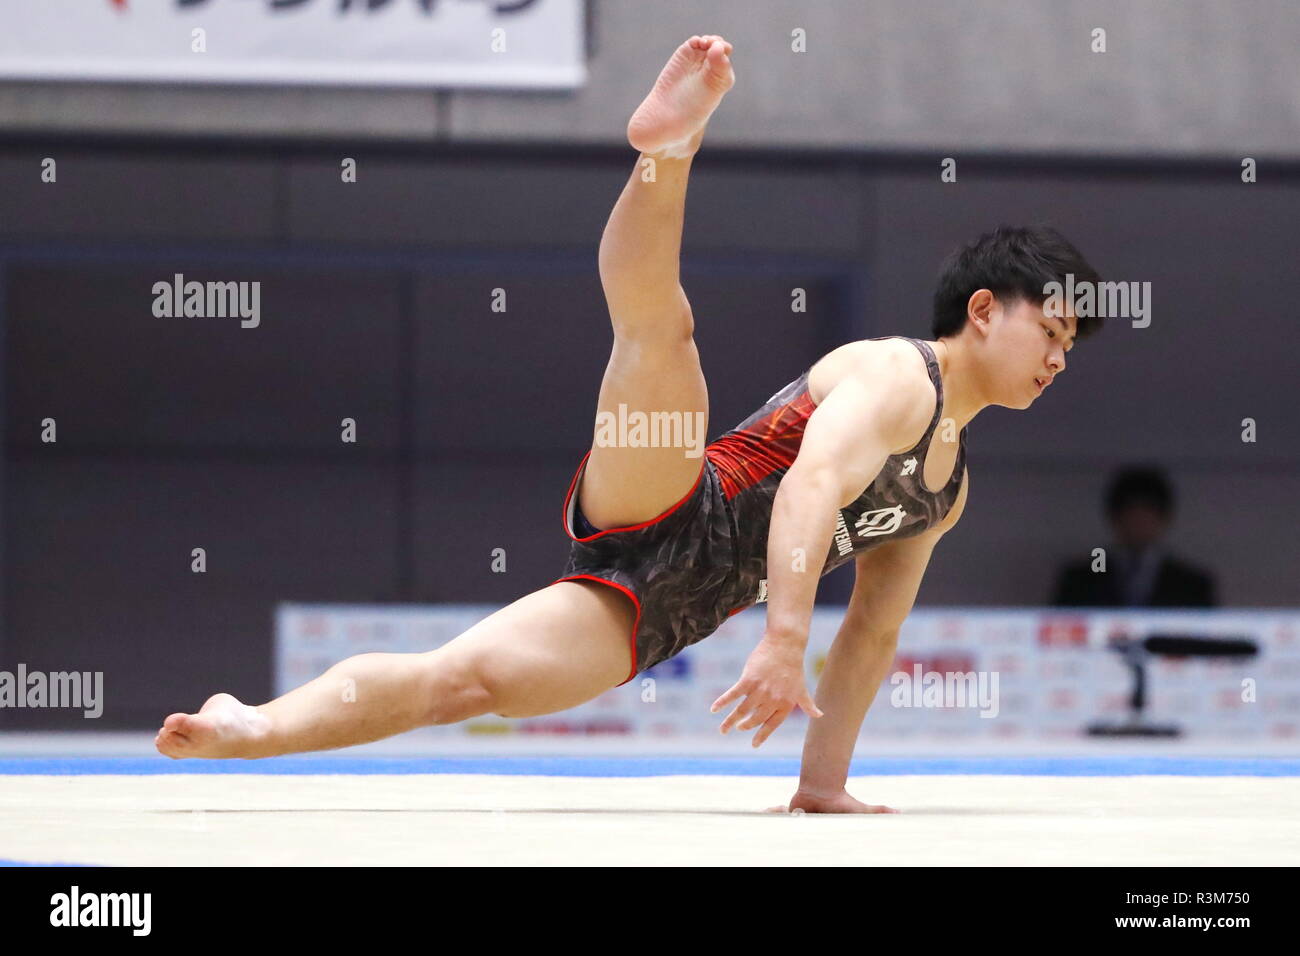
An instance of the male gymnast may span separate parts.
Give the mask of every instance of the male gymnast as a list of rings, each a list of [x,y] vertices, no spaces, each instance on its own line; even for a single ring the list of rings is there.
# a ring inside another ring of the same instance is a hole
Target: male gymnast
[[[845,791],[850,760],[862,721],[894,657],[900,626],[910,611],[935,544],[957,523],[967,500],[966,425],[989,405],[1025,409],[1063,372],[1073,341],[1096,332],[1100,320],[1046,308],[1045,286],[1073,273],[1077,285],[1098,277],[1076,249],[1051,228],[1003,228],[955,252],[944,265],[934,298],[933,340],[888,336],[851,342],[828,352],[736,427],[709,444],[701,460],[676,447],[639,447],[595,441],[578,466],[564,501],[563,523],[572,550],[561,578],[495,612],[437,650],[415,654],[369,653],[348,658],[299,688],[257,707],[217,693],[195,714],[170,714],[157,735],[156,748],[168,757],[252,758],[352,746],[429,725],[448,724],[491,713],[516,719],[570,709],[624,683],[712,633],[732,613],[766,600],[766,629],[735,684],[715,701],[713,712],[737,703],[719,729],[752,730],[758,747],[797,706],[810,715],[798,790],[786,809],[813,812],[891,812],[859,801]],[[728,41],[695,35],[676,50],[628,124],[629,142],[641,155],[608,220],[599,249],[599,270],[615,339],[598,397],[598,414],[627,410],[707,416],[708,396],[693,335],[694,316],[678,276],[687,177],[709,118],[734,82]],[[850,560],[856,562],[855,588],[818,682],[815,702],[805,683],[805,651],[819,577]],[[653,160],[655,176],[642,177],[645,160]]]

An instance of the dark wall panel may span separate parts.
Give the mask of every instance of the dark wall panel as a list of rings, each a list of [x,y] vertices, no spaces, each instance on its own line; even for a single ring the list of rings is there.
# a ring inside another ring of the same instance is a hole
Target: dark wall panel
[[[192,709],[218,689],[262,699],[270,693],[272,616],[277,601],[388,601],[398,598],[399,479],[392,465],[241,464],[228,461],[161,461],[93,458],[45,463],[28,456],[6,468],[6,630],[1,667],[11,670],[21,661],[33,670],[103,671],[109,709],[95,727],[151,726],[174,709]],[[66,712],[0,709],[0,725],[9,728],[64,725],[89,729],[86,723]],[[193,548],[206,549],[206,572],[191,571]]]
[[[268,239],[276,233],[275,162],[233,156],[206,158],[197,156],[161,157],[109,155],[53,144],[47,149],[14,151],[0,156],[0,237],[24,240],[62,238],[160,239],[196,237],[217,241]],[[56,179],[53,183],[42,181],[43,159],[54,158]]]
[[[418,164],[366,157],[364,153],[348,153],[334,158],[293,161],[288,168],[288,230],[293,239],[342,241],[352,243],[385,242],[443,244],[458,248],[474,243],[551,246],[567,243],[590,248],[593,264],[600,231],[628,174],[611,168],[589,169],[551,162],[524,164],[512,161],[428,161]],[[356,182],[343,183],[340,163],[344,155],[357,159]]]
[[[14,445],[54,453],[91,447],[127,449],[208,449],[220,447],[277,454],[310,451],[346,459],[366,450],[393,450],[398,442],[400,399],[400,287],[390,274],[357,272],[293,271],[261,263],[208,262],[193,257],[141,265],[133,262],[17,266],[8,281],[8,372],[5,381],[8,440]],[[178,271],[187,280],[260,282],[260,320],[256,327],[243,327],[239,317],[154,317],[154,282],[171,282]],[[57,421],[58,445],[40,444],[40,421],[49,416]],[[343,443],[340,422],[347,416],[357,421],[357,443]]]
[[[593,267],[602,229],[631,174],[644,175],[631,148],[623,160],[589,165],[573,159],[498,160],[430,159],[416,163],[345,153],[357,160],[356,182],[343,183],[340,164],[343,156],[295,160],[288,165],[288,232],[292,239],[433,244],[459,249],[472,245],[559,248],[589,253]],[[684,249],[688,251],[758,249],[798,256],[851,255],[859,248],[863,183],[851,170],[797,171],[774,168],[758,171],[729,169],[704,154],[693,165]]]

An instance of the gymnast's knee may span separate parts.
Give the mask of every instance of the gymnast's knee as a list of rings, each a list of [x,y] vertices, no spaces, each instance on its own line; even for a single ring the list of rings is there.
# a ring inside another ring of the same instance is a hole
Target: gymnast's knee
[[[449,725],[496,711],[496,700],[488,682],[484,678],[483,669],[472,660],[438,660],[431,668],[433,672],[424,695],[428,706],[424,725]]]

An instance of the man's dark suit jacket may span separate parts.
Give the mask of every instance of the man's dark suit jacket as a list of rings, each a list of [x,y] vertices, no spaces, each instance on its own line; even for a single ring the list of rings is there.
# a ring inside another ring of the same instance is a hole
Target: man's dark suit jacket
[[[1196,568],[1166,556],[1160,565],[1151,594],[1144,607],[1217,607],[1214,578]],[[1125,607],[1118,573],[1111,569],[1103,572],[1092,572],[1089,562],[1081,562],[1064,568],[1059,578],[1052,605],[1062,607]]]

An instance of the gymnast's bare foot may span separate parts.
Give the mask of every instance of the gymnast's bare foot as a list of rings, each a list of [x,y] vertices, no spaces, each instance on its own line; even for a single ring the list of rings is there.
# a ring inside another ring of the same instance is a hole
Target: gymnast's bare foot
[[[808,813],[898,813],[898,810],[882,805],[869,805],[855,799],[845,791],[823,794],[799,790],[789,804],[768,808],[768,813],[792,813],[797,810]]]
[[[707,121],[735,80],[729,57],[733,46],[718,35],[692,36],[676,50],[660,74],[651,91],[633,114],[628,126],[628,137],[631,145],[643,153],[660,155],[670,158],[687,158],[697,150]]]
[[[154,742],[159,752],[174,759],[187,758],[231,758],[255,756],[256,746],[270,732],[270,719],[252,707],[243,704],[230,694],[220,693],[209,698],[197,714],[176,713],[167,717]]]

